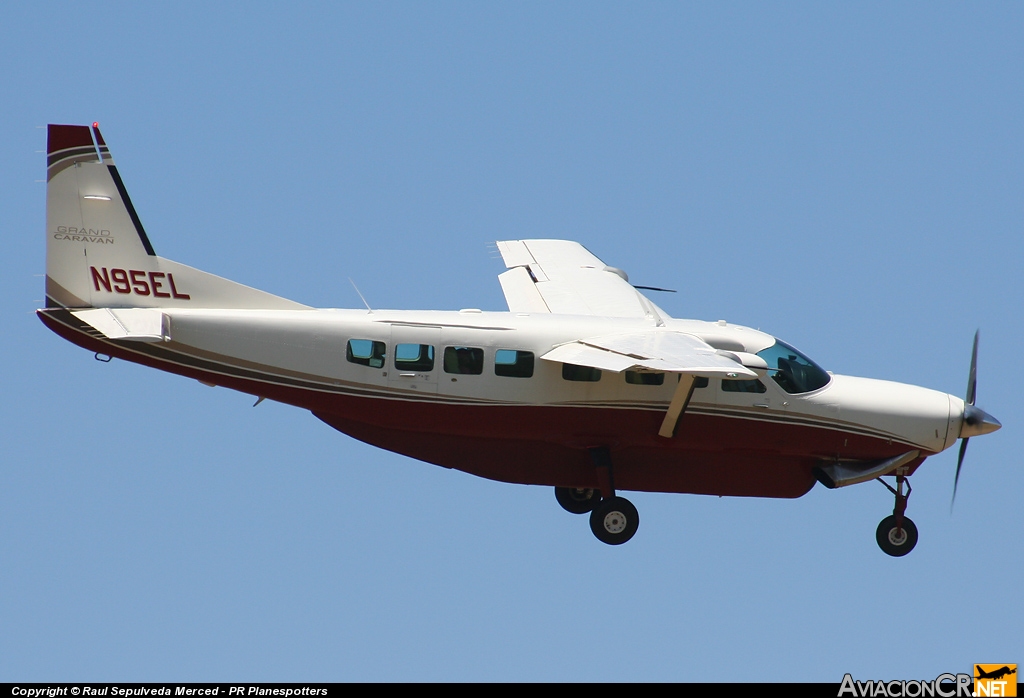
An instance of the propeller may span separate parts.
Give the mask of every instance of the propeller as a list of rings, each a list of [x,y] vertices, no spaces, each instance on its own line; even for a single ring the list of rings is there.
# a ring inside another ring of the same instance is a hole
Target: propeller
[[[968,443],[970,437],[990,433],[1001,428],[1001,424],[997,419],[975,406],[977,387],[977,360],[979,337],[979,331],[975,332],[968,383],[960,435],[962,440],[958,457],[951,503],[951,513],[953,508],[959,479]]]

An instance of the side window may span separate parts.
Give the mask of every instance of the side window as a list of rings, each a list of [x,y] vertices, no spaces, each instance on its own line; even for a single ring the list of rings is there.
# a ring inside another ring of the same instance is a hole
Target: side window
[[[766,386],[758,380],[734,380],[722,379],[722,390],[726,392],[759,393],[766,393]]]
[[[531,378],[534,371],[534,356],[533,352],[504,349],[498,349],[495,354],[495,374],[499,376]]]
[[[476,375],[482,374],[484,357],[483,349],[466,347],[445,347],[443,358],[443,368],[446,373]]]
[[[395,349],[395,357],[394,362],[395,368],[399,370],[428,372],[434,369],[434,347],[430,345],[414,344],[396,344]]]
[[[625,380],[627,384],[646,385],[664,385],[665,374],[661,373],[632,371],[625,371]]]
[[[601,377],[601,370],[595,368],[567,363],[562,363],[562,378],[568,381],[595,382],[600,381]]]
[[[696,389],[707,388],[709,384],[709,378],[701,376],[694,377],[694,388]]]
[[[383,368],[385,363],[386,351],[386,346],[384,342],[373,341],[362,339],[350,339],[347,344],[346,355],[347,361],[353,363],[368,366],[374,368]]]

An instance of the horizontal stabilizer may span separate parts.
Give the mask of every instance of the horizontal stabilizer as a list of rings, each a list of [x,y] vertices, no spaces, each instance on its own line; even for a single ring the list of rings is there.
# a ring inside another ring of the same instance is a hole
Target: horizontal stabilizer
[[[692,374],[700,376],[754,379],[758,375],[731,358],[721,355],[712,347],[694,335],[679,332],[653,330],[642,332],[583,339],[556,347],[542,356],[544,360],[581,365],[616,372],[633,369]]]
[[[110,339],[124,339],[147,342],[157,342],[170,339],[163,313],[159,309],[147,308],[101,308],[71,311],[74,316],[88,324]]]

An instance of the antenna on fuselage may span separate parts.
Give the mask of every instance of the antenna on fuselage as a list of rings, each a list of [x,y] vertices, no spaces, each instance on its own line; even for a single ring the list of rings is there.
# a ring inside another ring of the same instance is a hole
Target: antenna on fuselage
[[[351,277],[349,277],[349,280],[358,295],[366,307],[369,314],[372,314],[373,312],[370,306],[363,295],[359,290],[357,286]]]

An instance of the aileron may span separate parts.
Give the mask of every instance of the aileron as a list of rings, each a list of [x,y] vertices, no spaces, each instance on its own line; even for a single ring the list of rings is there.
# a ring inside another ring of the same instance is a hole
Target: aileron
[[[525,267],[515,267],[501,274],[498,278],[510,310],[514,312],[541,313],[547,313],[551,312]]]

